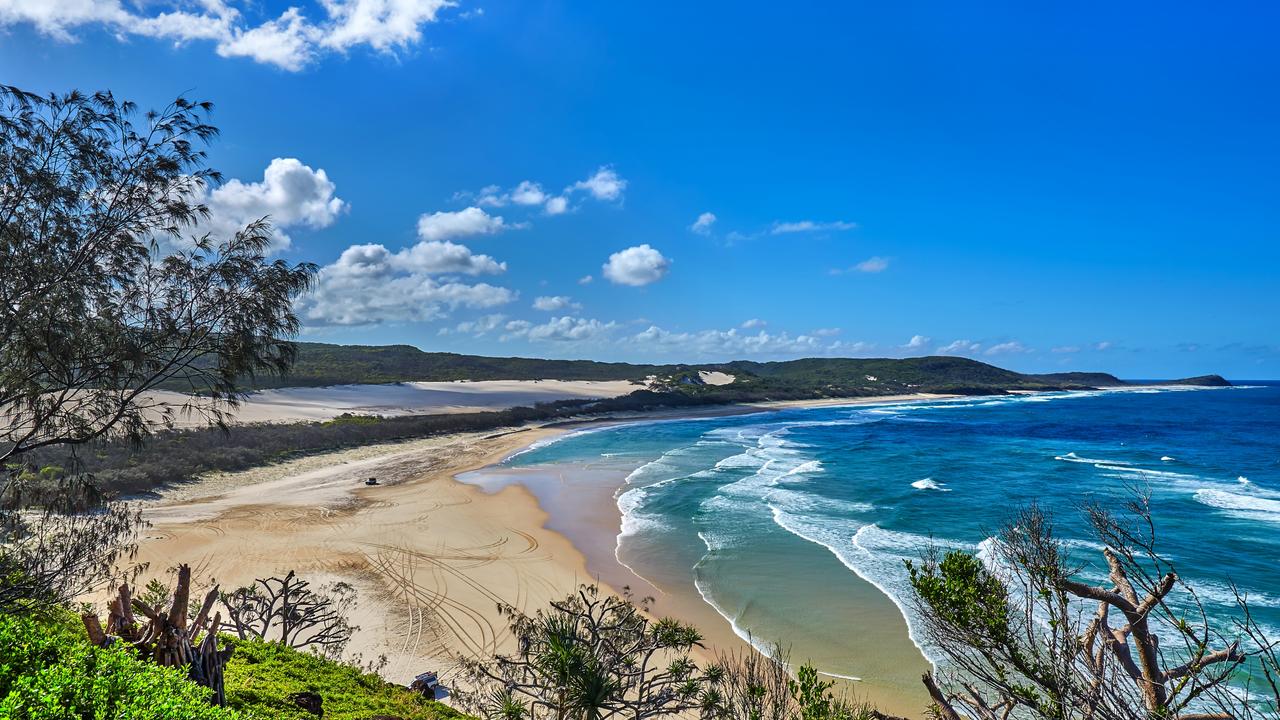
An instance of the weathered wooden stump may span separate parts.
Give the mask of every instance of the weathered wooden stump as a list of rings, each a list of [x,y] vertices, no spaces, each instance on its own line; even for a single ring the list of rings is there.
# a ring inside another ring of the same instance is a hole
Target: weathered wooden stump
[[[194,619],[188,622],[191,571],[188,565],[182,564],[179,569],[172,605],[167,612],[162,612],[133,597],[128,584],[122,584],[108,606],[105,629],[96,614],[84,614],[82,618],[90,639],[95,645],[106,646],[118,640],[129,643],[142,656],[162,666],[186,667],[190,678],[198,684],[213,690],[212,702],[217,705],[225,704],[223,673],[233,651],[218,648],[217,631],[221,621],[220,613],[209,616],[218,597],[217,586],[209,591]],[[149,620],[145,626],[138,621],[135,610]]]

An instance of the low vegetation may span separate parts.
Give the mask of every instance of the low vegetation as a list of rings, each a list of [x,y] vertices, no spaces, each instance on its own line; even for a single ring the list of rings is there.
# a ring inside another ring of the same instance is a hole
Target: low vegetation
[[[232,658],[226,669],[225,681],[228,707],[237,710],[242,718],[285,720],[315,720],[316,716],[302,709],[291,698],[307,692],[321,697],[325,720],[368,720],[379,715],[410,720],[453,720],[467,717],[446,705],[424,698],[418,693],[385,681],[378,675],[307,652],[290,648],[278,643],[250,640],[229,639],[228,644],[233,650]]]
[[[68,610],[58,609],[37,614],[0,613],[0,717],[18,720],[54,720],[124,718],[135,720],[233,720],[243,717],[233,710],[210,705],[212,691],[190,681],[182,667],[163,667],[143,659],[124,643],[100,648],[90,644],[78,619]]]
[[[870,707],[833,694],[833,682],[820,680],[814,667],[804,664],[791,676],[781,649],[768,658],[758,654],[722,656],[713,662],[698,662],[692,652],[703,647],[699,630],[679,620],[654,616],[651,598],[636,601],[624,592],[623,597],[602,593],[598,586],[584,584],[578,591],[530,615],[509,606],[500,606],[516,644],[516,653],[466,660],[457,699],[468,710],[491,720],[645,720],[668,717],[697,717],[707,720],[866,720],[879,716]]]
[[[1105,563],[1105,581],[1095,585],[1078,578],[1081,567],[1068,545],[1056,537],[1052,517],[1037,507],[1026,508],[1012,517],[1000,533],[991,558],[982,559],[961,550],[931,554],[908,567],[918,613],[924,620],[925,641],[945,658],[940,674],[923,677],[942,720],[1004,720],[1013,716],[1065,720],[1178,718],[1182,720],[1225,720],[1275,717],[1280,707],[1280,670],[1274,641],[1252,617],[1246,597],[1236,594],[1238,616],[1228,624],[1211,622],[1196,591],[1179,576],[1172,562],[1157,549],[1155,526],[1146,497],[1139,493],[1120,513],[1094,503],[1085,510]]]

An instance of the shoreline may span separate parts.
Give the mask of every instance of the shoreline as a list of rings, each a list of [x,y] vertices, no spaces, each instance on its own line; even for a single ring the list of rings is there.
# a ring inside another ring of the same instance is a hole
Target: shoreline
[[[621,515],[611,491],[561,504],[549,502],[518,482],[490,491],[456,477],[490,468],[528,447],[592,427],[761,413],[791,408],[937,400],[944,395],[912,395],[689,408],[529,426],[502,432],[470,433],[351,448],[233,473],[215,473],[159,492],[159,498],[144,502],[144,515],[152,524],[140,542],[138,559],[153,568],[139,580],[162,576],[157,570],[187,561],[198,578],[216,578],[224,590],[294,569],[316,587],[336,580],[351,583],[360,594],[351,622],[360,627],[347,651],[368,662],[386,655],[385,678],[400,683],[427,669],[439,671],[447,684],[456,654],[487,655],[508,650],[499,602],[530,612],[594,579],[605,589],[617,593],[630,577],[659,590],[623,566],[613,553],[617,532],[607,539],[608,556],[590,539],[621,525]],[[710,605],[664,592],[656,612],[673,615],[699,626],[714,647],[734,652],[747,646]],[[848,688],[893,714],[919,714],[920,698],[866,693],[864,683],[851,683]],[[585,515],[605,519],[590,537],[561,531],[564,516]],[[383,484],[366,488],[361,480],[376,475]]]
[[[689,568],[664,568],[656,574],[641,572],[621,558],[622,512],[618,503],[619,492],[627,487],[625,474],[574,462],[514,469],[502,463],[530,448],[522,448],[501,463],[459,475],[457,479],[497,493],[508,487],[520,487],[532,493],[549,518],[547,528],[565,536],[583,554],[588,570],[614,587],[626,585],[638,596],[652,595],[658,599],[654,612],[688,621],[702,631],[712,654],[764,650],[765,638],[751,636],[732,615],[708,596]],[[839,631],[847,636],[821,646],[790,648],[793,665],[811,660],[821,674],[836,682],[836,690],[869,702],[892,715],[916,716],[930,702],[918,678],[931,665],[909,632],[904,610],[885,589],[846,564],[824,547],[823,557],[834,574],[827,581],[830,593],[821,600],[843,617],[859,617]],[[963,397],[928,394],[815,401],[794,401],[730,407],[721,412],[640,417],[621,422],[585,423],[573,428],[579,433],[624,424],[642,424],[774,412],[788,408],[862,406],[888,403],[933,401]],[[868,664],[884,676],[862,672],[858,676],[824,671],[823,667],[857,656],[859,665],[872,654],[878,657]],[[571,431],[534,444],[539,447],[574,435]]]

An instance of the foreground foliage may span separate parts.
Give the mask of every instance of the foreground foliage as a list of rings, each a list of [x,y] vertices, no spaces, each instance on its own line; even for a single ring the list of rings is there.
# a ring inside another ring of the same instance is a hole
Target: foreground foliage
[[[712,663],[699,664],[691,653],[702,645],[698,629],[677,620],[652,616],[651,598],[634,601],[628,594],[620,597],[602,593],[596,585],[584,585],[575,593],[531,615],[501,605],[517,645],[516,653],[463,662],[463,684],[456,694],[463,707],[491,720],[641,720],[677,716],[719,720],[861,720],[875,716],[869,707],[833,695],[833,682],[821,680],[813,666],[802,665],[793,677],[789,674],[785,653],[779,646],[768,656],[753,652],[722,656]]]
[[[703,703],[705,686],[716,679],[716,671],[700,668],[688,654],[703,639],[695,628],[670,618],[649,619],[649,600],[633,603],[630,599],[601,593],[598,586],[584,586],[576,593],[529,616],[508,605],[498,608],[507,618],[518,648],[514,655],[499,655],[488,661],[465,661],[462,668],[471,688],[459,696],[466,707],[490,716],[499,715],[505,718],[604,720],[615,716],[641,720],[697,710]]]
[[[232,720],[243,717],[234,711],[209,705],[210,691],[189,681],[183,668],[162,667],[142,659],[124,645],[102,648],[91,646],[76,626],[79,620],[66,612],[58,612],[39,620],[32,617],[0,613],[0,717],[22,720],[102,720],[125,718],[132,720]]]
[[[312,692],[322,696],[326,718],[337,720],[363,720],[379,714],[411,720],[462,720],[467,717],[444,705],[358,669],[274,643],[225,639],[235,650],[225,674],[227,707],[210,705],[210,691],[190,681],[183,667],[162,667],[141,658],[123,643],[104,648],[93,647],[84,634],[79,619],[65,609],[35,614],[0,614],[0,718],[21,720],[315,720],[289,699],[293,693]]]
[[[1017,717],[1093,720],[1221,720],[1273,716],[1280,703],[1274,640],[1268,639],[1249,614],[1247,603],[1239,597],[1241,616],[1228,628],[1212,624],[1195,592],[1179,576],[1171,561],[1157,551],[1155,529],[1145,495],[1138,494],[1121,516],[1094,504],[1086,512],[1106,564],[1101,585],[1082,581],[1047,513],[1034,507],[1021,511],[1003,528],[989,562],[962,551],[929,554],[921,563],[907,563],[927,642],[945,656],[947,671],[939,678],[926,674],[924,681],[943,720],[956,720],[965,716],[989,720]],[[1251,660],[1270,685],[1250,694],[1241,690]]]
[[[228,706],[239,710],[244,717],[290,720],[314,720],[314,716],[300,709],[287,699],[294,693],[311,692],[322,696],[325,718],[332,720],[365,720],[376,715],[388,715],[411,720],[459,720],[468,717],[443,704],[426,699],[404,687],[388,683],[376,675],[308,653],[285,647],[277,643],[230,640],[234,653],[226,670],[225,683]]]

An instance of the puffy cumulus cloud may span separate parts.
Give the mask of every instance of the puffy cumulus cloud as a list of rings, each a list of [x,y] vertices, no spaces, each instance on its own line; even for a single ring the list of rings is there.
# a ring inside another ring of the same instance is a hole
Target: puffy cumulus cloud
[[[716,215],[710,212],[702,212],[690,227],[691,231],[698,234],[706,235],[710,234],[712,227],[717,219]]]
[[[507,332],[502,337],[503,341],[520,338],[533,342],[584,343],[606,339],[619,325],[613,321],[605,322],[596,319],[578,318],[567,316],[550,318],[546,323],[537,324],[521,320],[509,322],[506,327]]]
[[[928,346],[931,341],[931,338],[921,335],[913,335],[909,341],[901,346],[903,349],[910,350],[921,350]]]
[[[484,274],[496,274],[504,272],[507,266],[488,255],[476,254],[465,246],[446,241],[422,241],[409,248],[400,251],[393,256],[392,263],[395,268],[407,272],[433,274],[455,273],[471,275]]]
[[[841,221],[834,221],[824,222],[809,220],[786,222],[775,222],[770,231],[774,235],[797,233],[825,231],[840,231],[851,230],[857,227],[856,223]]]
[[[276,249],[287,248],[292,242],[284,231],[291,227],[304,226],[315,228],[328,227],[350,206],[336,195],[336,187],[323,169],[316,170],[294,158],[275,158],[268,165],[260,182],[249,182],[233,179],[209,192],[204,199],[210,210],[210,217],[200,222],[198,231],[224,235],[233,233],[253,221],[268,215],[276,230]]]
[[[545,210],[548,215],[559,215],[568,211],[568,199],[562,196],[559,196],[548,199],[545,204]]]
[[[521,226],[507,224],[502,216],[491,216],[481,208],[472,206],[459,211],[442,211],[420,215],[417,226],[418,236],[424,240],[443,240],[448,238],[484,234],[494,234],[504,230]]]
[[[243,57],[291,71],[301,70],[325,51],[345,52],[360,45],[384,52],[406,49],[422,41],[422,26],[439,21],[441,11],[456,5],[455,0],[319,0],[325,17],[313,20],[296,7],[290,7],[278,16],[256,22],[247,18],[244,11],[257,12],[257,3],[227,0],[162,0],[127,5],[120,0],[0,0],[0,27],[29,24],[48,37],[61,42],[74,41],[76,31],[83,28],[104,28],[124,41],[132,36],[169,40],[179,44],[198,41],[211,42],[221,57]]]
[[[1033,349],[1026,346],[1018,341],[1014,340],[996,344],[986,349],[985,354],[989,356],[995,355],[1028,353],[1033,352]]]
[[[394,253],[381,244],[366,244],[348,247],[336,261],[320,269],[315,288],[299,300],[298,309],[305,323],[313,326],[336,325],[366,325],[387,322],[436,320],[459,308],[487,309],[512,302],[519,296],[514,290],[485,283],[470,283],[457,279],[458,275],[496,274],[504,271],[507,266],[486,255],[476,255],[464,246],[442,241],[424,241]]]
[[[583,306],[579,303],[573,302],[571,298],[567,296],[538,296],[533,302],[532,307],[537,310],[547,312],[556,312],[566,310],[580,310]]]
[[[466,191],[455,193],[455,199],[475,198],[475,205],[485,207],[501,207],[512,205],[531,207],[540,206],[547,215],[561,215],[571,210],[571,198],[574,193],[584,193],[597,200],[606,201],[616,201],[620,199],[627,183],[611,166],[603,166],[592,175],[584,180],[571,184],[558,194],[547,192],[541,183],[529,180],[522,181],[512,188],[504,190],[500,185],[488,185],[477,193]]]
[[[967,339],[960,339],[943,346],[937,347],[936,352],[943,355],[952,355],[975,354],[981,350],[981,344]]]
[[[438,21],[440,11],[458,5],[451,0],[320,0],[330,19],[320,42],[323,46],[341,51],[362,45],[367,45],[379,51],[389,51],[414,45],[422,40],[421,26]]]
[[[580,191],[585,191],[597,200],[615,201],[620,199],[627,185],[627,181],[619,176],[611,166],[602,166],[591,176],[570,186],[565,192]]]
[[[510,195],[511,201],[519,205],[540,205],[546,202],[549,198],[538,183],[527,181],[522,181],[518,186],[511,191]]]
[[[613,253],[602,267],[602,274],[613,283],[631,286],[644,286],[662,279],[669,270],[671,261],[647,243]]]

